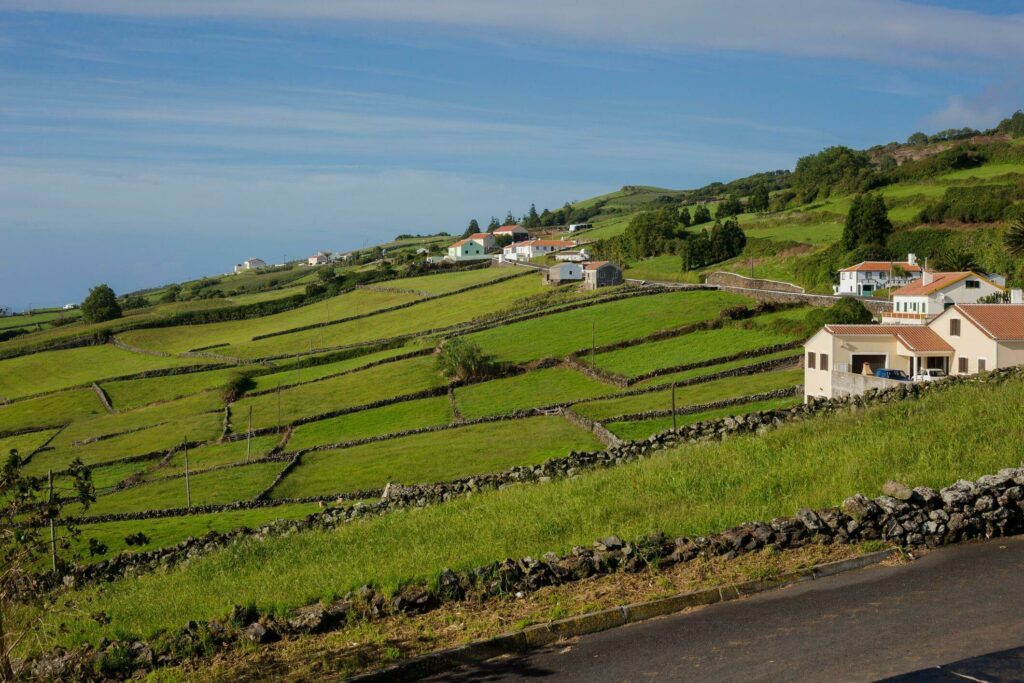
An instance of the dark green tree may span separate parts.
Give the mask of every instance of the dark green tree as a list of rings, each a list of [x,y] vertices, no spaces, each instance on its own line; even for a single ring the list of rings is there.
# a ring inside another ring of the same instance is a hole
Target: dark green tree
[[[806,315],[807,332],[811,333],[827,324],[870,324],[873,320],[873,314],[858,299],[851,297],[843,297],[834,305],[828,308],[814,308]]]
[[[680,209],[679,214],[679,221],[681,225],[685,227],[689,227],[692,223],[692,219],[689,208],[684,206]]]
[[[508,211],[504,221],[504,225],[512,225],[517,223],[516,219],[510,211]]]
[[[699,225],[710,221],[712,217],[709,209],[705,204],[701,203],[696,205],[693,210],[691,225]]]
[[[889,235],[893,232],[893,226],[887,215],[887,210],[883,199],[880,195],[870,194],[856,196],[853,201],[847,216],[843,234],[843,245],[848,251],[858,247],[883,248]]]
[[[909,136],[907,140],[907,144],[912,145],[918,145],[927,143],[929,139],[925,133],[921,132],[916,132]]]
[[[476,219],[471,219],[466,230],[464,232],[462,236],[464,239],[470,235],[480,232],[479,225]]]
[[[529,228],[535,228],[540,226],[540,218],[536,209],[535,204],[531,204],[529,211],[523,221],[523,226]]]
[[[85,322],[91,323],[107,321],[121,317],[122,311],[114,292],[107,284],[101,284],[89,290],[91,291],[81,305],[82,314]]]
[[[499,227],[502,227],[496,217],[492,216],[488,225],[487,232],[492,232]]]
[[[666,208],[658,210],[642,212],[633,217],[622,236],[625,250],[631,258],[639,258],[656,255],[664,251],[667,243],[673,237],[676,226],[676,215],[674,209]]]
[[[952,272],[974,271],[979,269],[979,265],[974,254],[959,246],[953,245],[949,245],[940,251],[934,265],[941,271]]]
[[[734,195],[730,195],[718,205],[716,213],[716,218],[720,219],[738,215],[743,212],[743,206],[739,199]]]
[[[1017,218],[1009,227],[1004,237],[1004,244],[1008,252],[1014,256],[1024,256],[1024,220]]]
[[[751,210],[755,212],[764,212],[768,210],[770,202],[770,197],[767,185],[761,183],[756,186],[750,198],[749,205]]]

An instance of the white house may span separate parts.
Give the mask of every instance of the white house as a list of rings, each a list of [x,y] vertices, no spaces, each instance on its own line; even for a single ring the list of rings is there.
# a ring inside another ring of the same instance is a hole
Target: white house
[[[884,261],[864,261],[839,271],[839,284],[834,286],[834,293],[840,295],[870,296],[875,290],[905,286],[920,278],[923,270],[917,262],[916,256],[910,253],[905,261],[898,262]]]
[[[513,242],[517,242],[529,239],[529,232],[521,226],[514,224],[497,227],[492,233],[495,237],[500,236],[510,236]]]
[[[266,263],[262,260],[257,258],[252,258],[240,264],[236,264],[234,268],[234,272],[237,273],[249,270],[254,270],[264,268],[266,267]]]
[[[576,242],[561,240],[529,240],[515,243],[503,247],[503,259],[510,260],[528,261],[536,257],[576,246]]]
[[[953,304],[925,325],[827,325],[805,343],[805,398],[818,397],[830,398],[899,384],[895,381],[873,377],[874,371],[883,368],[901,370],[910,378],[929,369],[940,370],[949,375],[963,375],[1024,364],[1024,303],[1008,304]]]
[[[330,262],[330,258],[326,253],[321,251],[316,254],[312,256],[308,257],[307,261],[308,265],[313,266],[323,265]]]
[[[570,224],[568,228],[568,232],[576,232],[592,228],[592,225],[588,223],[579,223],[575,224]]]
[[[447,260],[455,262],[478,260],[489,258],[486,254],[484,247],[478,242],[473,240],[465,239],[460,240],[448,247],[448,253]]]
[[[581,263],[566,262],[562,262],[548,268],[545,272],[544,283],[557,285],[569,282],[577,281],[582,281],[583,277],[583,267]]]
[[[490,233],[482,232],[484,233],[476,233],[469,235],[466,239],[479,243],[483,247],[485,251],[489,251],[493,249],[495,245],[495,237]]]
[[[978,303],[980,299],[996,294],[1003,294],[1006,290],[985,276],[970,271],[934,273],[930,271],[924,271],[920,279],[892,292],[893,309],[883,314],[882,323],[901,324],[926,324],[948,308],[956,304],[967,304]]]
[[[416,255],[424,255],[429,254],[429,249],[428,249],[424,247],[421,247],[416,250]]]
[[[579,250],[558,252],[555,256],[556,260],[560,261],[581,263],[590,260],[590,253],[585,249],[581,249]]]

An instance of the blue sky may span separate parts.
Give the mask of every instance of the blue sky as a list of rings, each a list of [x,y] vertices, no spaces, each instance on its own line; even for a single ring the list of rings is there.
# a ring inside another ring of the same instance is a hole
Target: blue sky
[[[460,231],[470,219],[559,205],[633,183],[688,188],[794,164],[798,157],[836,143],[862,147],[952,126],[986,127],[1022,105],[1024,2],[958,2],[909,3],[880,0],[674,0],[520,0],[514,3],[476,0],[0,0],[0,304],[21,307],[79,301],[93,284],[106,281],[119,292],[223,271],[251,255],[272,261],[381,243],[402,232]]]

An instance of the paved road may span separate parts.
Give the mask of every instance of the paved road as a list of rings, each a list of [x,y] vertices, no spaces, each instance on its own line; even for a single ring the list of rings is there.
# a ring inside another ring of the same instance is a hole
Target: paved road
[[[872,567],[682,614],[635,624],[578,639],[565,645],[438,676],[435,680],[476,681],[532,680],[569,681],[869,681],[892,677],[896,681],[1024,681],[1024,537],[971,544],[935,551],[910,564],[894,567]]]

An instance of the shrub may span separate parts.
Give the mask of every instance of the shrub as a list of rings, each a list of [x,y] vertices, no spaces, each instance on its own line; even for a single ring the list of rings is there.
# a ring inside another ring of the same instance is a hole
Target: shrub
[[[827,324],[870,324],[873,319],[873,315],[864,305],[861,301],[851,297],[843,297],[835,305],[829,308],[815,308],[808,312],[806,319],[808,331],[814,331]]]
[[[255,383],[251,377],[245,372],[238,372],[230,375],[227,381],[223,386],[221,392],[221,397],[225,403],[230,403],[235,401],[242,397],[246,392],[254,387]]]
[[[463,381],[474,379],[482,379],[494,375],[496,367],[491,357],[485,354],[477,343],[461,337],[456,337],[445,342],[438,357],[438,366],[441,372],[448,378]]]
[[[89,294],[83,302],[81,308],[84,320],[89,323],[102,322],[122,317],[122,311],[114,292],[108,285],[102,284],[90,289]]]

